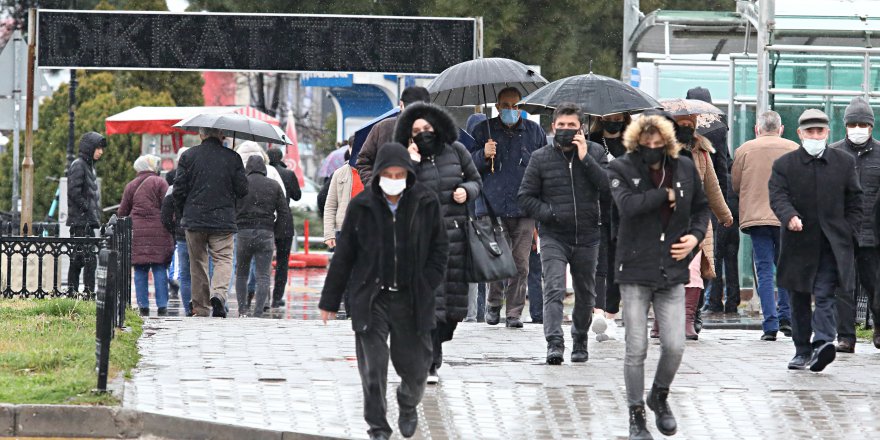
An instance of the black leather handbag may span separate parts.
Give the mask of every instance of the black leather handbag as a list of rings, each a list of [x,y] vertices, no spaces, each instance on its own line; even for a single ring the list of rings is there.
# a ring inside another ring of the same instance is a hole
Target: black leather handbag
[[[505,280],[517,275],[517,271],[510,246],[506,238],[500,218],[496,216],[494,211],[486,197],[481,193],[482,199],[486,206],[489,215],[481,218],[476,217],[473,204],[469,204],[469,213],[466,225],[466,233],[468,244],[466,267],[467,281],[472,282],[491,282]]]

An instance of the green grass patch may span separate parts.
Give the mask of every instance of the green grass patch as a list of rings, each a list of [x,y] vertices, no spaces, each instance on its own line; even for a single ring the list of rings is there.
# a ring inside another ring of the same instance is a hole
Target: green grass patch
[[[857,335],[857,339],[871,341],[873,337],[873,329],[867,329],[860,325],[856,326]]]
[[[70,299],[18,300],[0,299],[0,402],[18,404],[93,404],[110,405],[119,403],[117,398],[109,394],[93,394],[97,384],[95,345],[96,303]],[[122,374],[127,378],[139,359],[137,341],[142,332],[143,319],[130,312],[126,317],[127,331],[117,330],[111,345],[110,377]]]

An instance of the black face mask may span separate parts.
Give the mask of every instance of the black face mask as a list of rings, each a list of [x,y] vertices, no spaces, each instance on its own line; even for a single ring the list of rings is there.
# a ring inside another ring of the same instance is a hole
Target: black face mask
[[[578,130],[574,129],[555,129],[554,142],[564,150],[569,151],[573,148],[573,139],[576,134]]]
[[[429,156],[433,156],[438,153],[440,149],[438,145],[439,143],[434,132],[424,131],[413,137],[413,141],[418,147],[420,155]]]
[[[654,165],[662,161],[665,155],[665,148],[650,148],[643,145],[639,145],[638,148],[642,156],[645,163],[649,165]]]
[[[602,121],[603,131],[613,134],[619,133],[623,129],[624,125],[623,121]]]
[[[676,129],[676,139],[681,143],[685,145],[689,145],[693,140],[695,132],[695,129],[691,127],[678,126]]]

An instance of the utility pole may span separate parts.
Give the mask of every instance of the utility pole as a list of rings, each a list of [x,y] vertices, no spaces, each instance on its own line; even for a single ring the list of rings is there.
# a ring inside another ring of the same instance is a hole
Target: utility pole
[[[770,44],[771,33],[775,27],[775,0],[761,0],[759,3],[757,37],[757,80],[758,86],[756,111],[758,115],[762,114],[769,110],[769,54],[766,50],[766,46]]]
[[[20,159],[21,92],[20,66],[22,62],[19,56],[19,46],[22,40],[20,32],[16,29],[12,41],[12,48],[14,52],[13,59],[13,123],[14,127],[13,134],[12,196],[11,212],[19,212],[20,186],[20,177],[19,173]]]
[[[630,46],[630,37],[639,24],[640,18],[640,0],[623,0],[623,31],[622,58],[621,79],[624,83],[629,84],[631,75],[631,69],[636,66],[636,57]]]
[[[65,174],[76,157],[75,142],[75,117],[76,95],[76,90],[78,85],[76,68],[71,68],[70,71],[69,94],[69,105],[68,110],[69,122],[67,152],[67,166],[65,170]],[[77,4],[76,0],[71,0],[71,9],[77,9]]]
[[[36,9],[30,9],[28,16],[28,55],[27,88],[26,93],[27,99],[26,103],[25,150],[25,155],[22,165],[22,206],[20,232],[22,236],[30,235],[33,231],[32,221],[34,188],[34,172],[33,149],[34,134],[33,129],[34,122],[33,118],[35,70],[35,52],[37,35],[36,26]]]

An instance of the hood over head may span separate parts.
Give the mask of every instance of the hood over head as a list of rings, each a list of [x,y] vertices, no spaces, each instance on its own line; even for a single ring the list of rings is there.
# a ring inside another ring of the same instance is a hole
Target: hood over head
[[[106,139],[100,134],[96,132],[88,132],[83,134],[79,142],[79,152],[90,160],[93,160],[94,151],[99,148],[104,149],[107,145]]]
[[[407,188],[411,188],[416,181],[416,173],[414,165],[407,148],[401,144],[394,142],[389,142],[382,145],[379,149],[374,163],[372,185],[374,193],[381,195],[383,193],[379,185],[381,179],[380,174],[386,169],[393,166],[398,166],[407,170]]]
[[[414,122],[419,119],[425,119],[433,127],[436,138],[445,144],[451,144],[458,140],[458,130],[452,118],[448,112],[437,105],[420,102],[407,106],[399,116],[395,127],[393,141],[403,145],[409,145],[409,141],[412,136],[412,127]]]
[[[134,163],[133,166],[136,172],[139,173],[146,171],[149,171],[154,173],[158,173],[160,169],[161,162],[161,158],[157,156],[147,154],[149,155],[143,155],[137,158]]]
[[[640,137],[644,132],[656,130],[664,140],[666,153],[670,158],[677,158],[682,147],[676,139],[674,124],[666,117],[656,114],[652,114],[647,116],[643,115],[629,124],[623,135],[623,144],[628,152],[633,152],[638,150]]]
[[[712,104],[712,99],[710,91],[708,89],[701,87],[696,87],[688,90],[686,95],[686,99],[693,99],[698,100]]]
[[[286,168],[286,164],[282,160],[284,155],[283,151],[279,148],[270,148],[267,154],[269,159],[269,164],[272,166],[280,166]]]
[[[248,159],[249,157],[257,155],[261,157],[264,164],[269,162],[268,156],[260,145],[253,141],[246,141],[237,146],[235,150],[242,158],[243,165],[247,167]]]
[[[260,174],[266,177],[267,171],[266,164],[261,156],[257,155],[252,155],[247,159],[246,168],[246,174],[250,175],[254,173]]]
[[[850,104],[845,108],[844,120],[845,124],[854,123],[865,123],[869,124],[873,127],[875,122],[874,113],[869,103],[862,96],[858,96],[853,98]]]

